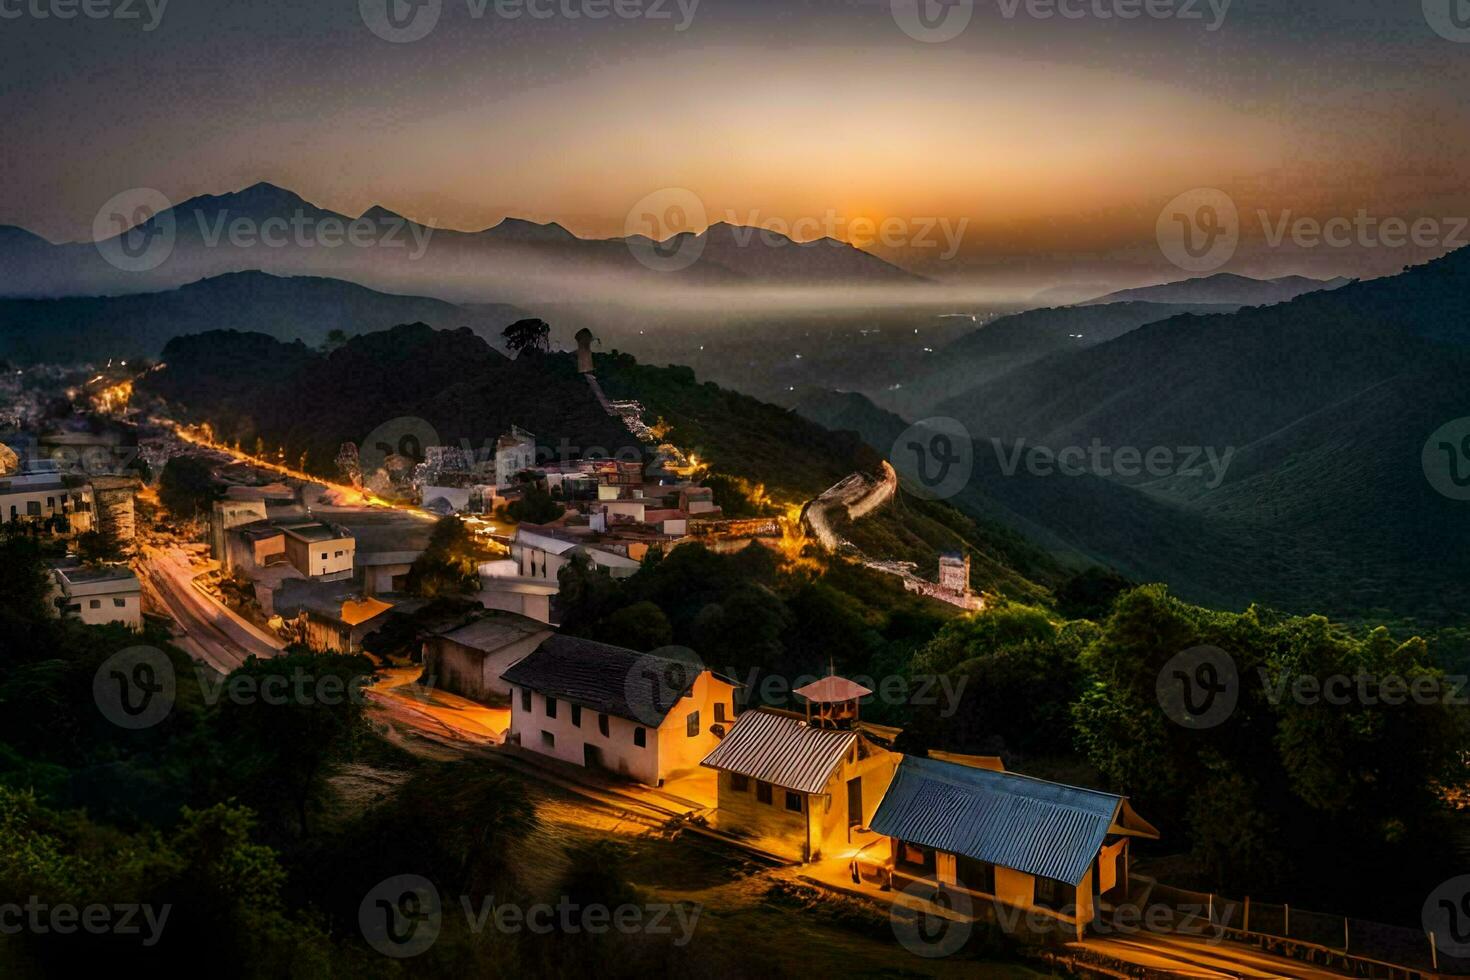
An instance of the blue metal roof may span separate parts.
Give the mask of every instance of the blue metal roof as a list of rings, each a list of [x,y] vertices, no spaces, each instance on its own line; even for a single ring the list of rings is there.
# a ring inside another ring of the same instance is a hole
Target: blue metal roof
[[[1099,850],[1124,798],[1116,795],[1041,780],[1017,774],[987,770],[911,756],[904,757],[870,824],[880,834],[1077,886]]]

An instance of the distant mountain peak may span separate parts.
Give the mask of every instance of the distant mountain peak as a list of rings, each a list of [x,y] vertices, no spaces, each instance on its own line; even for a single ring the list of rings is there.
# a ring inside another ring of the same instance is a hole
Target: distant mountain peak
[[[265,181],[261,181],[239,190],[216,195],[200,195],[189,199],[176,207],[182,209],[214,211],[223,210],[252,215],[280,215],[300,211],[326,213],[323,209],[307,201],[294,192]]]
[[[556,222],[539,223],[521,218],[507,216],[502,221],[483,232],[493,237],[504,240],[534,242],[563,242],[577,240],[575,235]]]

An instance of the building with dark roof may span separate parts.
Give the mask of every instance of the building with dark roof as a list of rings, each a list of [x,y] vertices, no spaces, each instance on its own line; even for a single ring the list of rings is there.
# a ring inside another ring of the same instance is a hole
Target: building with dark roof
[[[649,785],[659,785],[671,775],[695,770],[733,719],[734,682],[705,668],[692,655],[682,658],[648,654],[571,636],[552,635],[501,674],[512,697],[511,739],[525,749],[576,765],[607,770]]]
[[[718,771],[716,825],[720,830],[750,839],[761,848],[807,862],[867,841],[863,830],[887,787],[899,758],[855,729],[815,726],[796,714],[764,708],[746,711],[701,764]]]
[[[872,819],[870,829],[888,839],[888,849],[872,848],[853,864],[856,875],[866,868],[900,889],[917,883],[966,892],[978,898],[1025,910],[1039,910],[1074,928],[1080,939],[1100,899],[1117,899],[1127,892],[1129,841],[1136,836],[1156,840],[1158,832],[1134,813],[1124,796],[1009,773],[916,757],[904,757]]]

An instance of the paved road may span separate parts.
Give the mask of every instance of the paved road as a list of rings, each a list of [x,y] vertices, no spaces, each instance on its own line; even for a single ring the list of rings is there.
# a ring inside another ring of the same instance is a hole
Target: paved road
[[[264,658],[276,656],[285,646],[282,641],[260,630],[197,589],[192,583],[196,572],[185,552],[177,548],[165,550],[144,546],[142,586],[153,604],[168,614],[184,633],[176,642],[189,654],[226,674],[238,667],[251,655]]]

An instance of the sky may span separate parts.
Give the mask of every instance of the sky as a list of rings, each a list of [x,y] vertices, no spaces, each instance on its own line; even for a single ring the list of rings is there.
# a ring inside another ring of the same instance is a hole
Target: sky
[[[900,221],[899,246],[938,220],[965,230],[956,260],[968,269],[1032,258],[1086,264],[1150,251],[1162,205],[1193,188],[1224,188],[1245,215],[1242,238],[1260,237],[1281,215],[1448,217],[1470,213],[1461,175],[1470,145],[1470,29],[1449,18],[1446,0],[972,0],[930,8],[930,25],[965,12],[966,26],[946,41],[928,41],[910,0],[582,0],[84,0],[45,0],[0,0],[0,219],[57,240],[87,239],[99,205],[126,188],[153,187],[175,202],[267,180],[350,215],[377,203],[433,226],[478,230],[508,215],[560,222],[582,237],[623,235],[636,204],[661,189],[683,188],[702,205],[689,223],[795,224],[851,241],[858,219]],[[433,22],[423,38],[393,42],[384,4],[395,4],[408,33]],[[1362,250],[1355,246],[1275,264],[1316,269]],[[1146,7],[1166,16],[1117,17]]]

